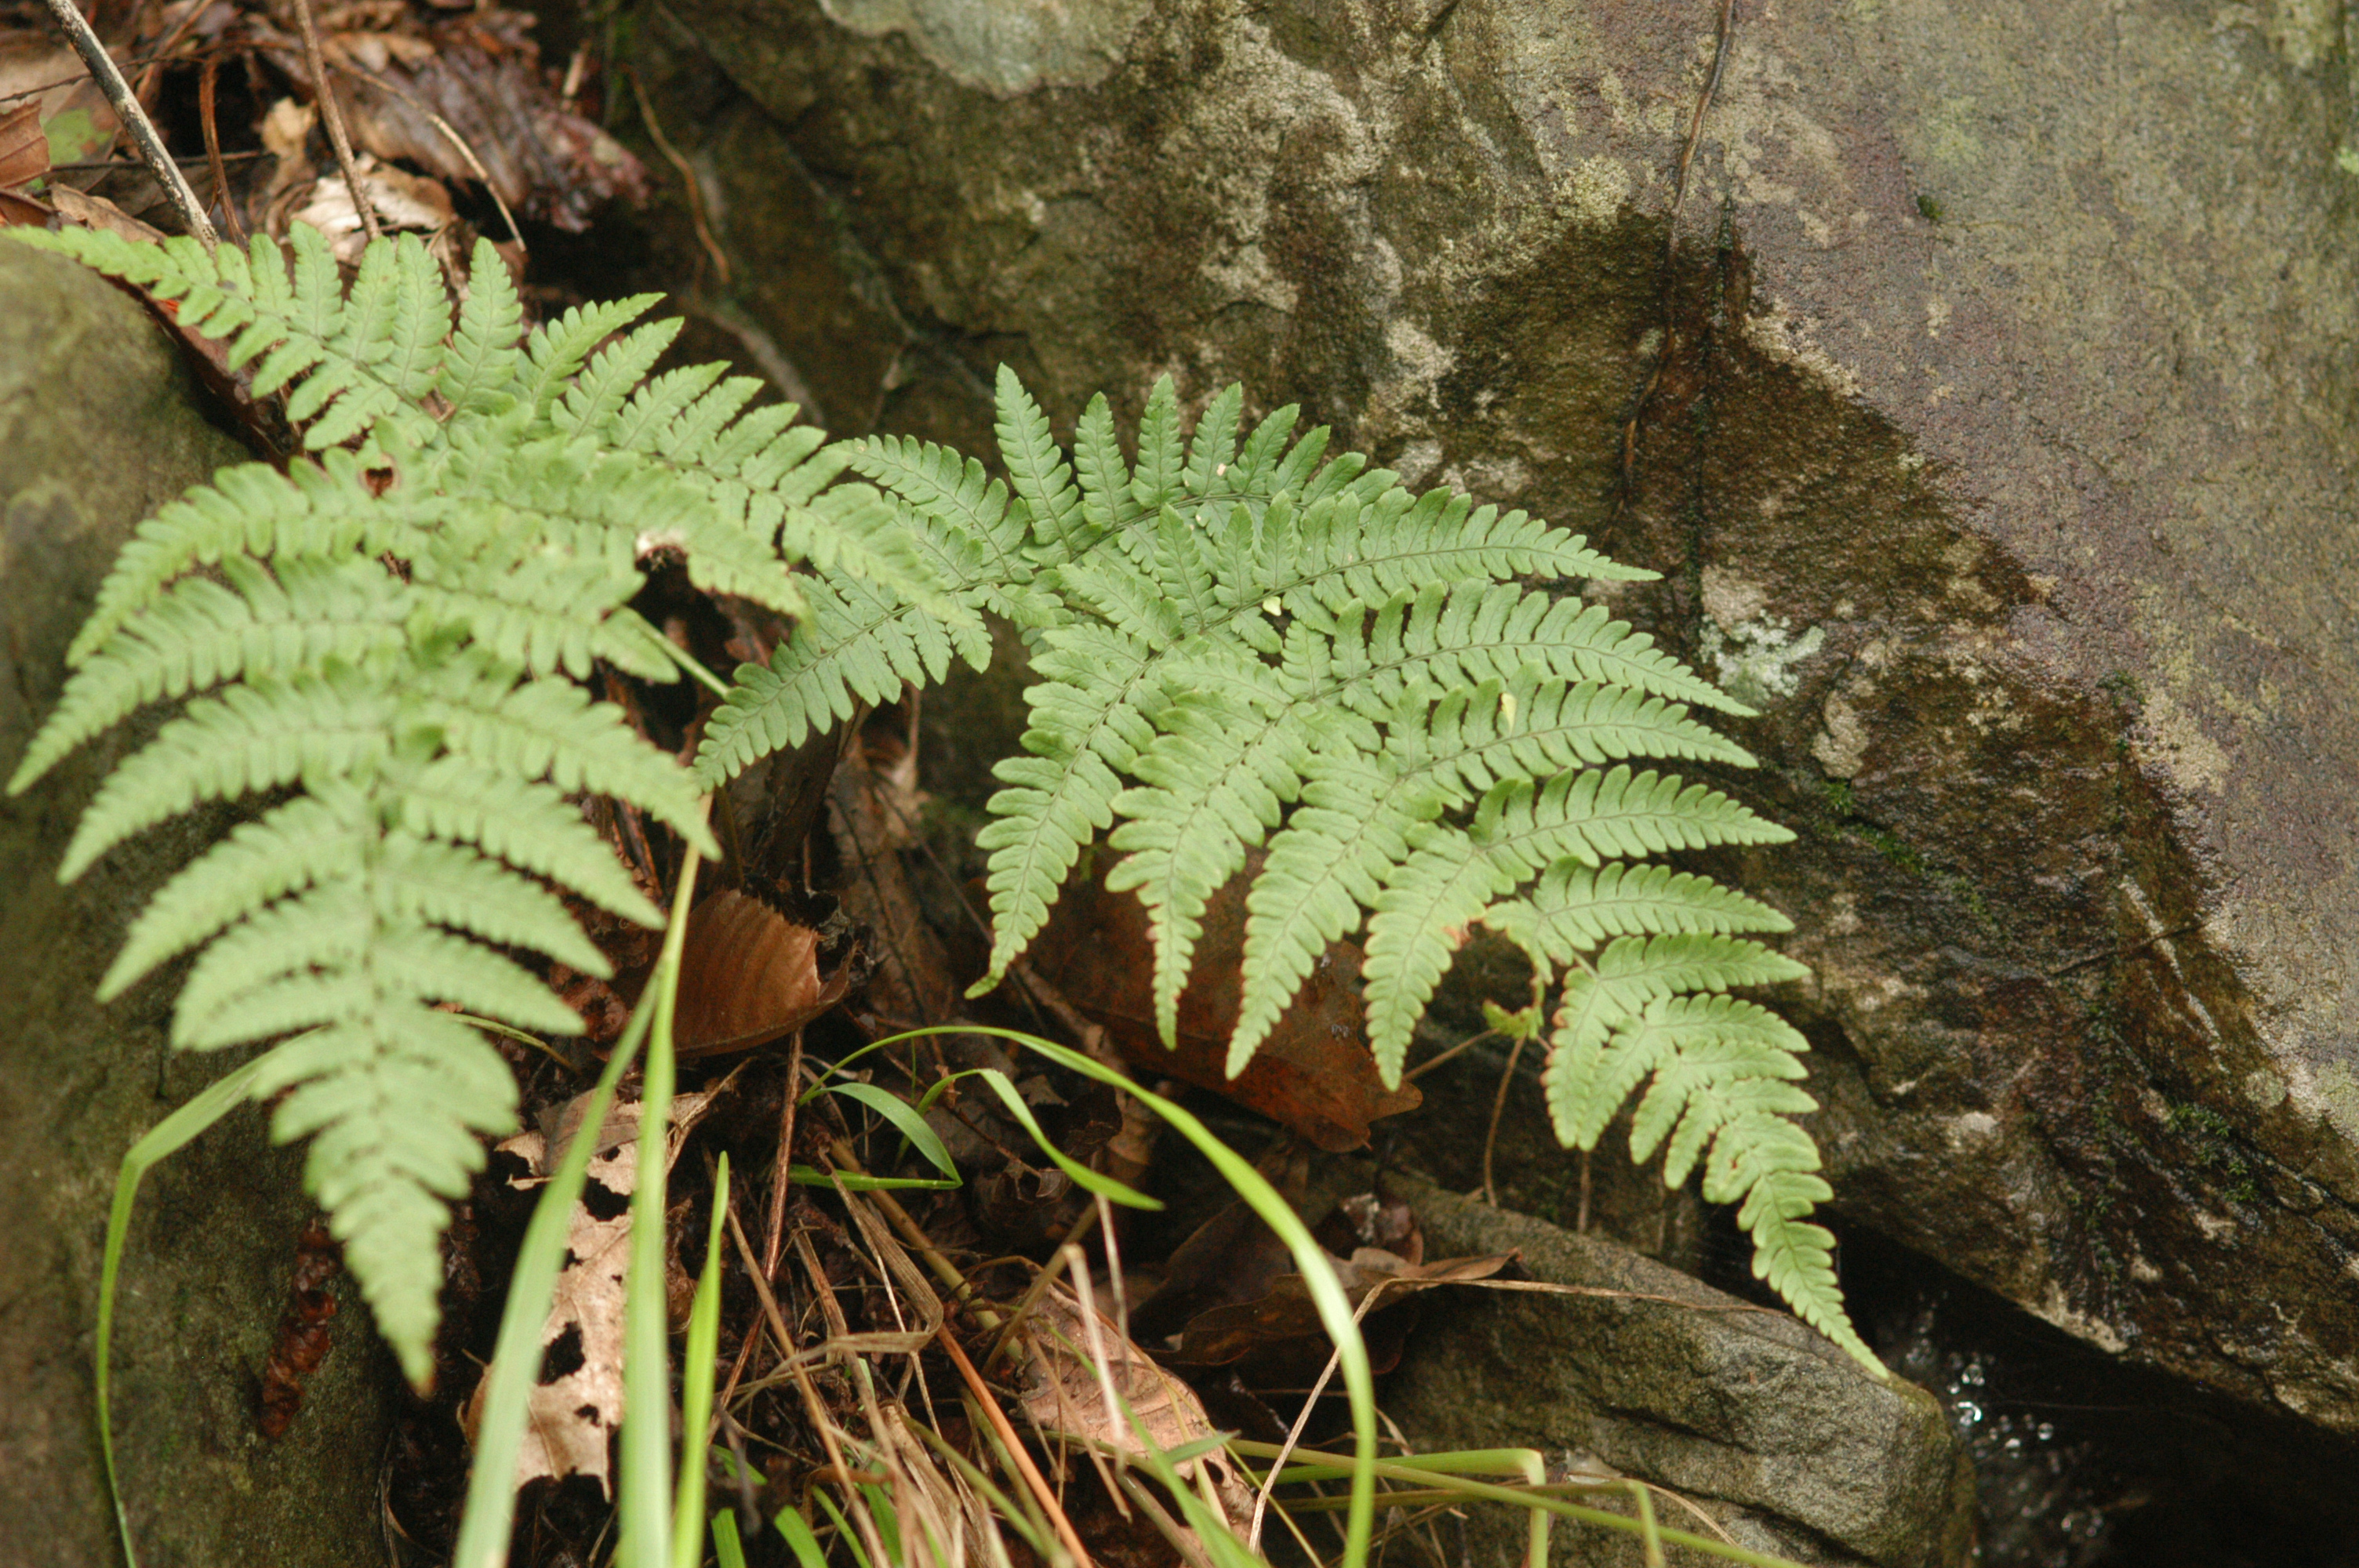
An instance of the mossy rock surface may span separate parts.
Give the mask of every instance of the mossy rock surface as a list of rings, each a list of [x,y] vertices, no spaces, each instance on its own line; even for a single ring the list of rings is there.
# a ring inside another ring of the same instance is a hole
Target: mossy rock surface
[[[1734,787],[1803,833],[1799,846],[1722,865],[1791,913],[1818,981],[1781,1000],[1816,1043],[1817,1131],[1845,1216],[1924,1250],[2097,1345],[2345,1432],[2359,1431],[2359,1329],[2347,1260],[2359,1254],[2359,641],[2351,610],[2359,525],[2349,458],[2359,303],[2354,264],[2350,59],[2332,7],[2146,9],[2014,0],[1738,8],[1680,195],[1681,150],[1714,64],[1717,9],[1509,0],[1159,0],[1020,10],[1029,42],[959,1],[679,0],[639,36],[660,114],[708,181],[713,229],[738,281],[690,301],[804,387],[839,431],[890,427],[985,449],[992,367],[1014,363],[1065,429],[1100,386],[1130,414],[1161,372],[1196,403],[1241,378],[1257,406],[1291,399],[1410,478],[1530,508],[1666,574],[1615,604],[1764,709],[1736,733],[1767,764]]]
[[[216,823],[163,828],[120,849],[71,888],[53,874],[73,824],[104,768],[137,737],[118,737],[81,752],[27,795],[0,802],[0,1014],[9,1021],[0,1063],[0,1372],[8,1411],[0,1452],[0,1561],[19,1568],[89,1568],[117,1561],[94,1421],[92,1357],[101,1249],[118,1162],[132,1141],[232,1064],[169,1053],[164,1034],[174,979],[153,980],[103,1009],[91,997],[134,912]],[[299,1190],[299,1156],[268,1147],[262,1112],[248,1107],[152,1173],[144,1185],[124,1265],[114,1345],[114,1430],[129,1519],[146,1568],[342,1565],[379,1560],[377,1477],[397,1389],[364,1312],[350,1292],[303,1411],[276,1444],[257,1433],[259,1378],[286,1312],[299,1238],[312,1210]],[[164,332],[132,298],[75,264],[0,240],[0,773],[11,771],[63,684],[63,653],[115,551],[141,517],[245,451],[201,412],[200,395]]]

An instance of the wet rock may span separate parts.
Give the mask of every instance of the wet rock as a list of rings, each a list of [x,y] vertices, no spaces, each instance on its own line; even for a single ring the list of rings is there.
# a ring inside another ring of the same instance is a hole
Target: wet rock
[[[1441,1257],[1518,1250],[1533,1278],[1628,1296],[1460,1292],[1448,1312],[1430,1312],[1385,1392],[1385,1408],[1421,1451],[1512,1446],[1538,1448],[1550,1464],[1637,1477],[1687,1497],[1741,1545],[1818,1563],[1871,1563],[1898,1568],[1965,1563],[1973,1558],[1974,1490],[1966,1455],[1934,1397],[1908,1382],[1879,1383],[1812,1332],[1783,1314],[1762,1311],[1617,1247],[1413,1182],[1391,1181],[1386,1191],[1411,1203],[1430,1249]],[[1523,1524],[1501,1509],[1471,1518],[1469,1562],[1515,1562]],[[1572,1563],[1638,1562],[1635,1541],[1567,1526],[1553,1559]],[[1694,1516],[1658,1502],[1661,1522],[1693,1530]]]
[[[27,795],[0,802],[0,1013],[9,1021],[0,1071],[0,1372],[8,1411],[0,1453],[0,1561],[30,1568],[82,1568],[116,1560],[94,1422],[92,1353],[101,1246],[118,1161],[134,1140],[223,1071],[223,1061],[168,1053],[164,1028],[175,975],[101,1009],[91,996],[141,900],[204,838],[201,825],[160,828],[119,849],[72,888],[55,882],[57,860],[98,778],[136,736],[88,747]],[[285,1309],[307,1215],[294,1153],[269,1149],[261,1111],[247,1108],[148,1175],[125,1256],[114,1347],[115,1450],[140,1562],[150,1565],[345,1564],[378,1557],[376,1474],[391,1411],[392,1383],[362,1311],[342,1314],[303,1412],[277,1444],[256,1433],[258,1379]],[[114,552],[141,516],[245,451],[201,414],[199,395],[161,330],[131,298],[77,265],[0,240],[0,773],[12,769],[62,686],[62,654]]]
[[[1739,6],[1723,49],[1713,7],[1412,0],[1158,0],[1110,44],[1122,6],[1090,6],[1058,68],[1016,67],[911,0],[896,24],[803,0],[679,0],[649,58],[745,281],[730,297],[845,430],[883,424],[980,448],[988,372],[1006,359],[1067,422],[1100,385],[1132,413],[1159,371],[1198,400],[1236,377],[1260,404],[1294,399],[1410,478],[1534,509],[1666,574],[1615,603],[1764,709],[1737,733],[1767,763],[1731,785],[1804,834],[1798,847],[1723,864],[1794,914],[1817,980],[1782,999],[1816,1044],[1817,1129],[1843,1214],[1938,1258],[2095,1345],[2344,1432],[2359,1432],[2359,1314],[2347,1310],[2359,1241],[2359,948],[2344,938],[2359,912],[2359,661],[2347,576],[2359,525],[2347,453],[2359,314],[2339,145],[2354,102],[2331,9],[2119,15],[2102,6],[1883,0],[1840,9]],[[788,307],[772,281],[792,278],[821,302]]]

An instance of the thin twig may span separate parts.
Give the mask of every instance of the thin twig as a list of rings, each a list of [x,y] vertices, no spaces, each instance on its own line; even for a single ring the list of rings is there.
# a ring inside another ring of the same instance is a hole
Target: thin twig
[[[221,203],[233,243],[244,246],[246,237],[244,224],[227,188],[227,174],[221,148],[216,115],[216,102],[219,59],[208,56],[202,67],[199,93],[201,124],[214,194]]]
[[[629,78],[643,124],[659,152],[674,168],[684,182],[693,231],[724,288],[732,285],[734,274],[725,254],[709,227],[700,178],[692,167],[670,142],[658,123],[636,69],[625,68],[625,74]]]
[[[45,0],[48,6],[128,133],[142,160],[163,189],[188,233],[211,252],[218,245],[218,237],[197,198],[111,57],[72,0]]]
[[[1677,166],[1674,198],[1666,217],[1663,265],[1663,339],[1649,373],[1624,430],[1620,460],[1621,492],[1616,503],[1616,517],[1626,505],[1633,484],[1636,436],[1641,423],[1678,344],[1678,326],[1669,302],[1673,283],[1670,270],[1678,250],[1679,221],[1682,211],[1692,160],[1699,146],[1704,121],[1722,79],[1733,31],[1734,0],[1721,0],[1713,54],[1707,80],[1697,100]]]
[[[1246,1539],[1247,1551],[1257,1554],[1266,1511],[1280,1472],[1298,1445],[1322,1393],[1340,1366],[1342,1352],[1339,1346],[1329,1359],[1288,1433],[1257,1495]],[[1355,1327],[1366,1317],[1390,1281],[1381,1280],[1364,1295],[1352,1318]]]
[[[1494,1160],[1497,1135],[1521,1054],[1528,1041],[1528,1036],[1519,1033],[1515,1038],[1495,1094],[1483,1148],[1483,1193],[1485,1205],[1498,1206],[1494,1173]]]
[[[768,1204],[766,1238],[760,1265],[765,1278],[775,1280],[780,1258],[786,1194],[791,1183],[790,1172],[793,1137],[801,1091],[803,1032],[798,1028],[791,1038],[785,1096],[782,1110],[773,1186]]]
[[[358,172],[339,101],[332,87],[320,44],[310,0],[294,0],[307,65],[341,173],[369,242],[374,243],[382,237],[372,200],[364,189]]]
[[[154,90],[163,64],[172,62],[175,51],[181,40],[208,7],[203,0],[190,0],[180,19],[152,53],[141,61],[142,72],[140,80],[134,91],[144,106]]]

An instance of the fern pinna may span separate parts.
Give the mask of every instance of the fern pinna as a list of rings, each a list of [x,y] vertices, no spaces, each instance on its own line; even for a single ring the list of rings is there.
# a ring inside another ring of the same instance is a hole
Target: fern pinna
[[[172,1041],[201,1050],[294,1034],[270,1055],[255,1092],[278,1097],[274,1134],[311,1140],[305,1173],[384,1332],[413,1382],[429,1376],[447,1206],[484,1161],[481,1135],[512,1129],[516,1094],[506,1065],[457,1009],[518,1029],[577,1033],[578,1017],[504,948],[536,951],[592,975],[610,970],[551,887],[648,925],[663,919],[569,797],[590,792],[629,802],[712,852],[694,778],[577,685],[599,661],[652,681],[678,678],[683,655],[628,607],[647,556],[676,551],[697,585],[805,614],[789,557],[810,556],[955,620],[878,492],[832,482],[844,465],[785,406],[742,413],[757,384],[708,367],[643,381],[678,325],[647,325],[603,344],[655,302],[652,296],[573,311],[527,334],[504,262],[482,244],[454,320],[440,268],[413,237],[369,247],[347,297],[324,242],[298,224],[289,256],[266,239],[208,254],[188,239],[142,246],[96,231],[11,234],[138,283],[252,369],[255,395],[284,392],[310,458],[229,468],[138,526],[70,651],[65,693],[9,782],[20,793],[75,748],[149,703],[190,700],[103,781],[66,851],[60,875],[70,881],[125,838],[205,800],[277,799],[168,881],[136,921],[100,991],[111,998],[172,957],[202,946],[178,999]]]
[[[1151,914],[1158,1024],[1169,1044],[1209,899],[1263,846],[1266,859],[1248,892],[1241,1011],[1227,1065],[1249,1062],[1329,942],[1365,928],[1369,1040],[1386,1083],[1398,1083],[1414,1028],[1470,929],[1484,925],[1514,941],[1560,989],[1545,1087],[1559,1137],[1585,1151],[1641,1086],[1631,1145],[1677,1185],[1701,1162],[1706,1196],[1734,1204],[1756,1244],[1756,1270],[1809,1321],[1880,1372],[1843,1314],[1826,1231],[1805,1217],[1829,1193],[1800,1114],[1803,1037],[1766,1008],[1724,993],[1807,973],[1745,934],[1788,929],[1777,911],[1701,876],[1645,861],[1667,851],[1785,841],[1792,835],[1721,793],[1644,764],[1662,759],[1750,767],[1755,759],[1691,714],[1750,712],[1604,611],[1534,582],[1647,579],[1546,524],[1440,492],[1416,496],[1356,454],[1325,458],[1325,429],[1293,439],[1296,409],[1274,413],[1239,444],[1242,389],[1221,393],[1185,439],[1172,384],[1158,384],[1127,460],[1103,396],[1081,416],[1069,460],[1035,401],[1002,369],[995,425],[1006,484],[955,452],[886,437],[857,445],[850,465],[898,499],[897,521],[959,604],[1007,616],[1027,633],[1036,676],[1024,755],[1003,762],[985,833],[994,930],[986,991],[1026,950],[1093,836],[1111,829],[1110,888],[1134,890]],[[698,766],[708,784],[966,659],[981,667],[989,643],[975,620],[948,625],[881,582],[811,588],[811,613],[766,667],[747,666],[708,728]]]

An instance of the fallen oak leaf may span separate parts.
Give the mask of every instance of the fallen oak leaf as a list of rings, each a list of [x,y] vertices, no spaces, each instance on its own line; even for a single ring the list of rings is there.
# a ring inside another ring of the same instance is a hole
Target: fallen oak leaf
[[[0,189],[18,186],[46,176],[50,167],[49,141],[40,124],[38,103],[27,101],[0,114]]]
[[[1060,1285],[1043,1292],[1017,1326],[1031,1352],[1016,1377],[1023,1411],[1045,1436],[1074,1438],[1106,1452],[1143,1456],[1148,1444],[1166,1454],[1221,1435],[1192,1389],[1129,1340],[1101,1314],[1089,1314]],[[1243,1518],[1251,1499],[1225,1450],[1216,1447],[1178,1465],[1183,1476],[1200,1468],[1211,1480],[1232,1520]]]

